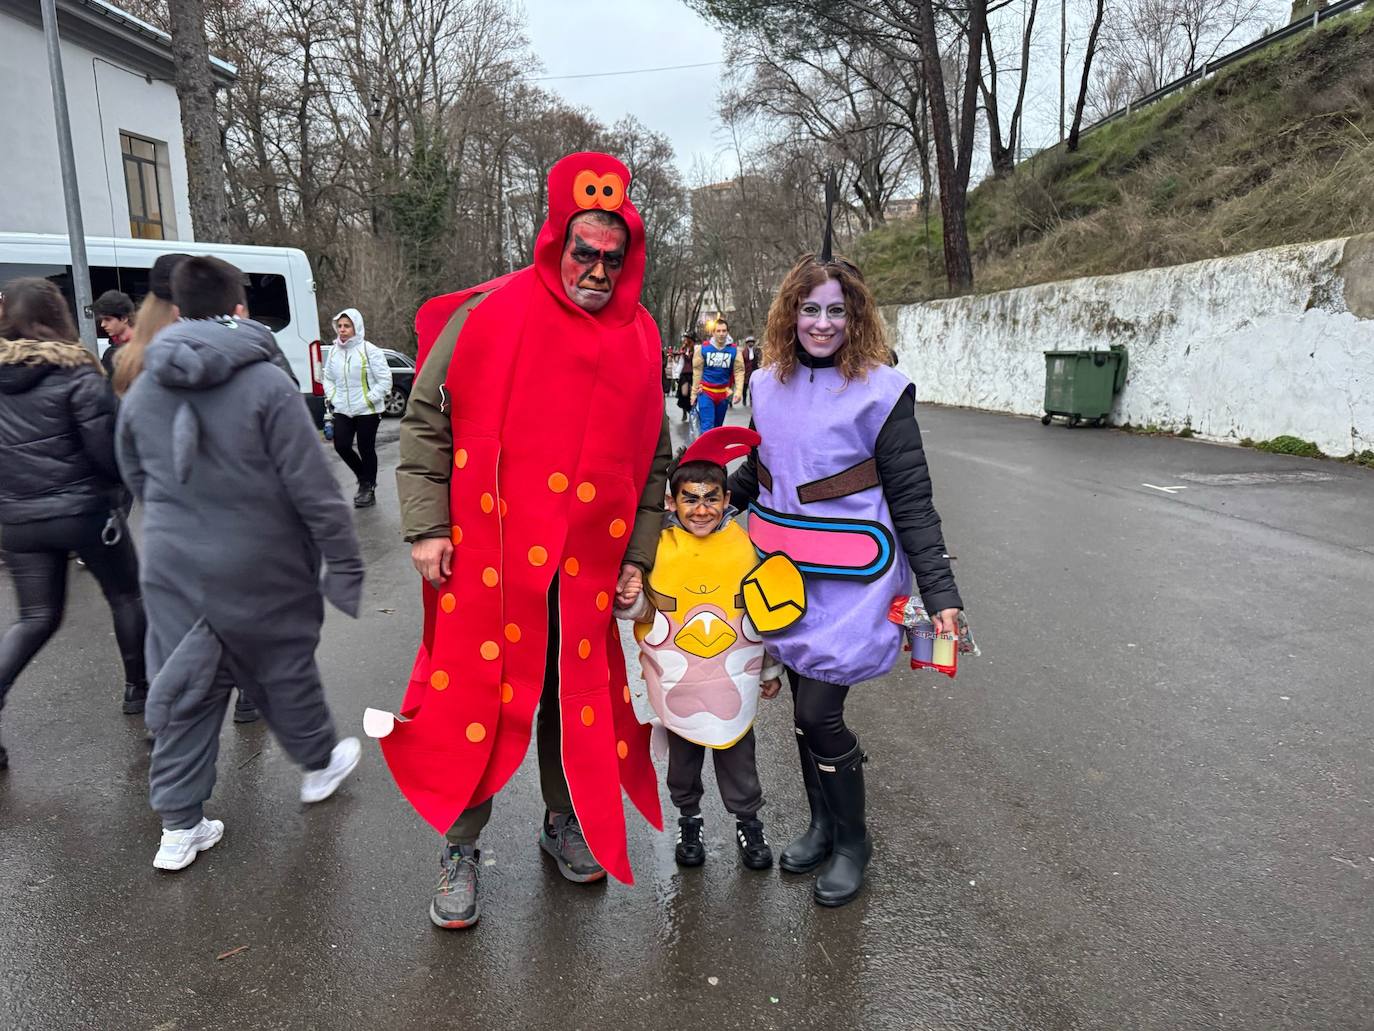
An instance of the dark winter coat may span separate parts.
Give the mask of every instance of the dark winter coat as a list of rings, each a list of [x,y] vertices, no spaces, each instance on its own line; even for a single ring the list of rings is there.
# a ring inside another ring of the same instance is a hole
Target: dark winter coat
[[[116,400],[95,356],[79,344],[25,340],[0,340],[0,523],[12,524],[110,511],[118,503],[121,486],[114,450]]]
[[[117,440],[120,469],[144,507],[142,580],[150,627],[149,654],[157,667],[198,624],[214,635],[230,655],[253,656],[259,666],[274,654],[309,663],[323,617],[321,593],[344,612],[357,615],[364,571],[351,516],[308,413],[290,379],[270,363],[272,333],[255,321],[226,318],[182,321],[162,331],[146,350],[144,370],[121,404]]]

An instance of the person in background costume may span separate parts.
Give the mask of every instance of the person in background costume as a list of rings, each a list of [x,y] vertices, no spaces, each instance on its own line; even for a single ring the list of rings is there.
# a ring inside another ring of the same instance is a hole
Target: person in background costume
[[[759,443],[758,433],[741,427],[725,427],[704,433],[681,457],[670,478],[673,513],[659,539],[654,570],[636,604],[616,615],[636,621],[635,635],[640,646],[646,698],[636,698],[647,702],[653,719],[667,731],[668,787],[680,814],[676,863],[689,868],[705,862],[700,805],[703,794],[701,771],[707,749],[712,752],[717,782],[726,810],[736,817],[736,842],[747,869],[770,869],[774,858],[758,815],[765,801],[755,759],[754,721],[759,695],[774,697],[780,689],[781,665],[767,656],[759,635],[741,605],[741,583],[757,562],[747,534],[737,522],[726,486],[726,464]]]
[[[733,498],[748,509],[750,538],[764,561],[745,583],[746,602],[765,601],[754,619],[768,646],[786,665],[794,701],[795,732],[811,818],[807,831],[783,850],[779,865],[790,873],[817,871],[813,895],[820,905],[841,906],[858,895],[872,850],[865,817],[864,751],[844,721],[844,703],[851,686],[887,674],[901,651],[903,630],[886,618],[894,597],[909,594],[912,571],[938,631],[956,634],[962,604],[946,552],[914,409],[915,387],[887,363],[890,351],[875,303],[857,267],[843,258],[830,257],[829,226],[822,256],[806,256],[787,275],[771,307],[765,333],[763,364],[754,379],[754,422],[763,442],[729,482]]]
[[[116,439],[119,467],[144,509],[143,593],[148,615],[148,659],[152,677],[145,718],[155,740],[149,767],[150,803],[162,820],[162,838],[152,865],[161,870],[180,870],[221,839],[225,825],[202,814],[213,788],[221,724],[235,683],[253,700],[284,751],[304,769],[300,801],[313,804],[330,796],[359,762],[360,743],[336,736],[315,659],[326,599],[355,618],[361,601],[363,565],[349,510],[340,497],[309,414],[289,378],[271,364],[272,334],[247,316],[240,271],[217,258],[199,257],[181,261],[172,276],[173,297],[183,319],[163,330],[144,352],[144,369],[122,402]]]
[[[424,636],[399,714],[369,708],[364,727],[380,744],[399,789],[428,823],[447,837],[429,919],[444,929],[472,926],[480,917],[477,842],[498,793],[523,761],[537,710],[537,748],[545,810],[539,842],[566,879],[584,883],[611,875],[631,882],[621,790],[655,827],[663,825],[646,727],[635,718],[613,604],[633,602],[654,559],[672,446],[660,386],[662,359],[656,325],[639,301],[645,266],[644,224],[628,197],[630,175],[622,163],[601,153],[577,153],[561,159],[548,174],[548,216],[537,237],[533,265],[479,286],[430,300],[418,312],[419,370],[402,426],[397,481],[406,538],[424,583]],[[549,368],[557,369],[556,389],[549,391]]]
[[[693,367],[692,401],[699,413],[699,426],[701,434],[724,424],[727,409],[730,403],[741,405],[744,379],[744,360],[742,352],[729,338],[728,323],[724,318],[716,318],[710,339],[696,349]]]

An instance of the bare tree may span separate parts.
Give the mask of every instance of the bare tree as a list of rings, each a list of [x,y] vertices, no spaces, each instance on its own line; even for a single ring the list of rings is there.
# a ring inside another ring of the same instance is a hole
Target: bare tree
[[[169,22],[188,176],[189,202],[194,233],[200,240],[223,241],[229,239],[223,150],[215,106],[215,88],[211,66],[203,0],[169,0]]]
[[[1109,79],[1115,71],[1123,72],[1134,96],[1146,95],[1183,76],[1188,75],[1240,44],[1248,32],[1257,28],[1274,6],[1274,0],[1119,0],[1110,5],[1102,25],[1102,53],[1108,67],[1103,72]]]
[[[1098,49],[1100,33],[1105,14],[1106,0],[1095,0],[1095,10],[1085,51],[1082,75],[1071,128],[1067,140],[1067,150],[1072,153],[1078,150],[1082,125],[1091,79],[1092,65]]]
[[[999,76],[993,34],[989,23],[984,23],[984,39],[988,76],[980,78],[980,87],[984,100],[989,129],[990,158],[994,176],[1005,177],[1014,170],[1019,146],[1023,111],[1029,75],[1031,48],[1039,0],[1030,0],[1020,41],[1020,61],[1018,83],[1006,143],[1002,141],[1001,114],[999,103]]]

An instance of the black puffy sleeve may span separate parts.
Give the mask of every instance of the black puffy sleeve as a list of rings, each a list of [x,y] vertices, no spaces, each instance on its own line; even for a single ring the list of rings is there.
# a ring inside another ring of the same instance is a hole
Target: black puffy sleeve
[[[878,435],[875,448],[877,470],[901,545],[914,571],[918,588],[927,610],[933,614],[949,608],[963,608],[944,542],[940,518],[933,504],[933,491],[919,427],[915,415],[915,389],[913,384],[903,392]]]

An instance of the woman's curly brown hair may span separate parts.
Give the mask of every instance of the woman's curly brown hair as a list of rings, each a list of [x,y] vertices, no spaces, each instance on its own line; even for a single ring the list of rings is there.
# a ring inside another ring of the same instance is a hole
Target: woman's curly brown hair
[[[801,303],[817,286],[832,278],[840,284],[846,305],[845,341],[835,355],[835,366],[846,382],[864,379],[870,369],[888,364],[891,353],[886,331],[875,301],[858,267],[840,256],[824,263],[814,253],[802,257],[786,275],[770,308],[764,333],[762,365],[773,369],[779,381],[786,382],[798,366],[796,322]]]

